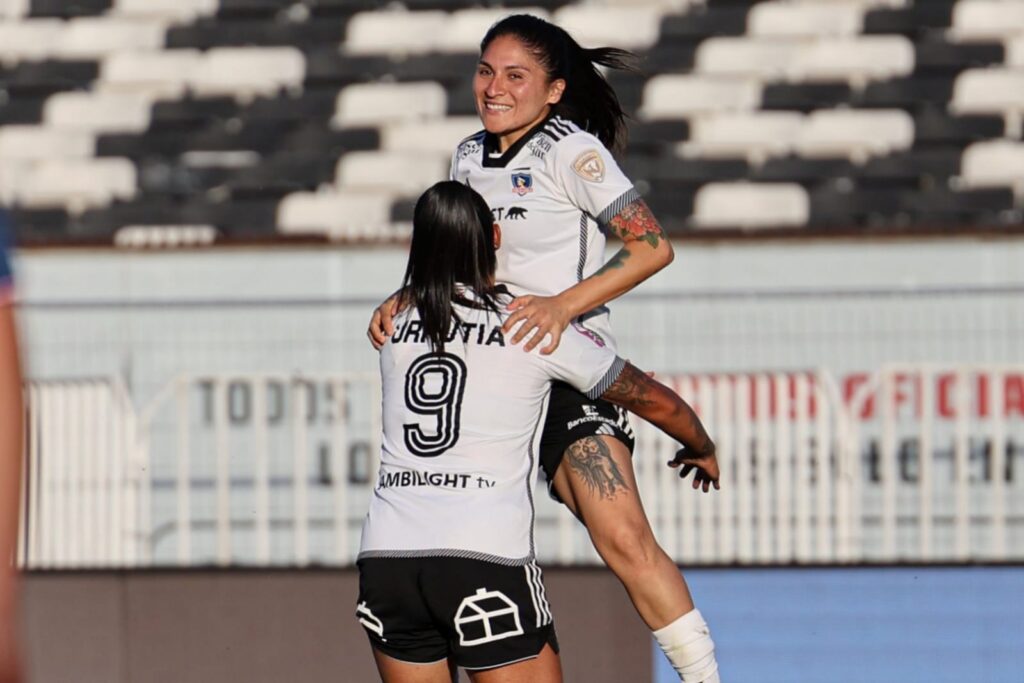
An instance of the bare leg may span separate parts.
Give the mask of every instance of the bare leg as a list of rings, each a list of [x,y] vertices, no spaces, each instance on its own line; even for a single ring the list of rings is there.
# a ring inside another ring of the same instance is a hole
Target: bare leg
[[[568,448],[553,481],[555,490],[570,509],[586,526],[596,550],[624,586],[640,616],[651,630],[660,629],[694,608],[694,604],[680,570],[660,547],[655,539],[638,494],[630,453],[625,445],[612,437],[594,436],[579,440]]]
[[[470,678],[473,683],[561,683],[562,675],[559,656],[549,645],[545,645],[536,658],[497,668],[469,672]]]
[[[385,655],[375,648],[372,648],[377,667],[383,683],[457,683],[457,669],[454,664],[446,660],[430,664],[416,664],[404,662]]]

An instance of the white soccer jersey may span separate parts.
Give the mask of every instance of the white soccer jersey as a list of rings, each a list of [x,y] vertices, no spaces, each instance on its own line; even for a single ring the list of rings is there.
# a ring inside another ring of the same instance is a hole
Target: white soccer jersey
[[[502,241],[497,253],[497,281],[507,284],[514,294],[556,295],[595,273],[603,265],[606,240],[601,227],[626,206],[640,196],[601,141],[572,122],[557,116],[543,121],[502,154],[497,152],[496,137],[482,131],[460,142],[453,156],[450,179],[468,184],[485,198],[502,230]],[[574,326],[582,326],[614,347],[606,306],[582,316]]]
[[[395,332],[382,349],[380,358],[383,389],[383,443],[380,468],[363,529],[359,558],[445,556],[475,558],[510,565],[524,565],[534,559],[533,517],[540,434],[552,379],[562,380],[593,397],[600,396],[616,379],[625,363],[609,348],[581,332],[567,331],[558,349],[549,356],[527,352],[505,340],[501,327],[504,315],[457,307],[462,322],[442,355],[431,354],[416,310],[403,312],[395,319]]]

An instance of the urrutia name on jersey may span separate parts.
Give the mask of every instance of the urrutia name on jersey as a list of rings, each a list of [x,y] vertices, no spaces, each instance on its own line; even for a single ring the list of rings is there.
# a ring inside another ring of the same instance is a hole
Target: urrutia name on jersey
[[[498,324],[490,325],[479,323],[470,323],[454,322],[445,342],[454,342],[457,336],[464,344],[474,343],[478,345],[494,345],[505,346],[505,341],[499,320]],[[425,343],[427,339],[422,324],[419,320],[412,320],[407,323],[396,325],[395,331],[391,342],[395,344],[408,343]]]

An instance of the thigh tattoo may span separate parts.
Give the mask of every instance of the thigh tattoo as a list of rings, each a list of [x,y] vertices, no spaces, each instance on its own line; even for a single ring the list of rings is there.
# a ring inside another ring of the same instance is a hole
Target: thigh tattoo
[[[567,450],[567,458],[572,469],[579,474],[591,492],[595,492],[602,498],[614,498],[620,490],[628,492],[628,487],[608,447],[600,438],[587,437],[573,443]]]

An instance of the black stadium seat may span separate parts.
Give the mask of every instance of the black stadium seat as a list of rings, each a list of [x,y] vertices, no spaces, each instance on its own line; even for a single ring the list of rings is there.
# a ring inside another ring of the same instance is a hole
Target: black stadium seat
[[[900,8],[878,8],[869,10],[864,17],[863,34],[893,34],[916,35],[939,29],[949,28],[951,21],[953,8],[956,4],[956,0],[919,0],[906,7]]]
[[[113,4],[113,0],[31,0],[29,15],[35,17],[57,17],[64,18],[101,15],[110,9]]]
[[[277,22],[259,18],[247,18],[225,21],[214,18],[204,18],[190,25],[173,27],[167,31],[166,46],[170,48],[190,48],[207,49],[215,47],[242,46],[290,46],[301,47],[307,45],[340,43],[344,37],[344,22],[335,18],[314,18],[301,22]]]

